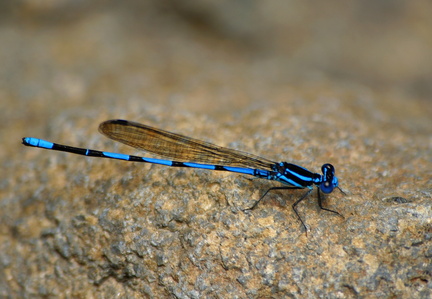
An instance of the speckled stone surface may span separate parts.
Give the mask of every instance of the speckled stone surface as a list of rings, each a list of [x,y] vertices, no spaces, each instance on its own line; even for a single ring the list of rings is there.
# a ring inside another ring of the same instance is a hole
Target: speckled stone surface
[[[168,1],[128,2],[123,7],[113,2],[26,2],[4,6],[0,32],[0,107],[1,169],[0,176],[0,298],[284,298],[372,298],[431,298],[432,292],[432,142],[431,39],[430,3],[426,1],[379,7],[372,1],[350,8],[332,0],[322,7],[273,1],[263,4],[246,5],[229,1],[182,2]],[[71,145],[138,155],[146,154],[108,140],[97,132],[98,123],[111,118],[129,119],[258,155],[276,161],[288,161],[318,172],[324,162],[333,164],[345,195],[337,190],[327,196],[324,205],[343,214],[344,218],[319,209],[315,192],[297,208],[308,229],[306,234],[291,207],[305,190],[275,192],[265,198],[254,211],[244,212],[270,187],[281,184],[242,175],[97,159],[21,146],[21,137],[32,136]]]

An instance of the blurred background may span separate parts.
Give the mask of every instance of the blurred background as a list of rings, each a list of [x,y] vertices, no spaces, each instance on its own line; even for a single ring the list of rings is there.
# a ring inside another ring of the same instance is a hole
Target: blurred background
[[[185,51],[189,48],[202,47],[205,52],[231,51],[257,61],[264,61],[270,64],[275,61],[294,78],[324,74],[332,78],[362,83],[377,88],[397,88],[418,97],[430,97],[432,93],[430,51],[432,47],[431,20],[429,13],[432,5],[429,1],[363,1],[356,3],[341,3],[337,1],[328,1],[321,3],[276,0],[264,1],[245,0],[241,1],[175,1],[171,0],[153,1],[143,1],[129,0],[120,2],[107,0],[81,1],[24,0],[20,1],[3,1],[1,5],[3,72],[11,73],[10,66],[22,55],[19,66],[28,68],[44,58],[67,65],[76,62],[78,69],[80,62],[73,60],[75,54],[86,53],[88,57],[99,51],[101,58],[112,55],[111,66],[129,58],[123,57],[125,49],[139,51],[149,50],[129,59],[138,63],[165,54],[167,61],[158,67],[163,72],[180,54],[156,52],[170,41],[177,51]],[[42,51],[50,43],[56,43],[50,37],[57,38],[57,46]],[[37,45],[43,53],[34,51],[33,55],[25,57]],[[45,61],[46,72],[50,61]]]
[[[432,3],[426,0],[410,1],[366,1],[342,3],[338,1],[315,2],[274,0],[268,1],[245,0],[230,1],[218,0],[192,1],[156,0],[139,1],[133,0],[121,1],[24,0],[20,1],[1,1],[0,6],[0,108],[1,124],[0,137],[6,145],[1,151],[0,159],[11,153],[16,142],[16,134],[23,134],[30,124],[35,131],[61,112],[75,110],[76,115],[104,111],[134,110],[129,107],[137,97],[149,102],[167,106],[174,103],[186,110],[198,113],[224,113],[240,110],[255,104],[271,103],[275,98],[294,97],[299,90],[303,94],[328,84],[346,89],[355,88],[383,92],[389,97],[400,97],[417,101],[421,108],[431,110],[432,82],[432,19],[430,15]],[[285,91],[272,95],[271,90],[283,86]],[[13,126],[18,132],[7,129]]]

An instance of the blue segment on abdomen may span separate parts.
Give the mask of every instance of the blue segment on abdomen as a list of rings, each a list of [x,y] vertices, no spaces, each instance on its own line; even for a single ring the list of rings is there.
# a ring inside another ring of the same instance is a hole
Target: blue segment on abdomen
[[[183,164],[188,167],[197,168],[199,168],[211,170],[215,170],[215,166],[214,165],[204,164],[189,162],[184,162],[181,164]]]
[[[54,145],[53,143],[45,140],[31,137],[27,137],[23,140],[28,144],[35,147],[39,147],[48,149],[52,149]]]
[[[152,158],[141,157],[143,161],[150,163],[158,164],[168,166],[172,166],[172,161],[160,159],[156,159]]]
[[[228,171],[239,173],[251,175],[254,175],[254,169],[235,167],[224,166],[222,167]]]
[[[129,160],[129,155],[122,154],[118,153],[107,152],[103,152],[103,154],[104,156],[116,159],[125,160]]]

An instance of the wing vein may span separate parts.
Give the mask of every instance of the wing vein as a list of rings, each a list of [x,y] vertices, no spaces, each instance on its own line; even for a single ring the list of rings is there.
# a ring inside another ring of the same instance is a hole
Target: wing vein
[[[181,135],[134,122],[122,120],[109,120],[100,124],[99,129],[101,133],[109,138],[140,150],[146,151],[166,158],[173,159],[180,162],[193,162],[218,165],[242,167],[269,170],[275,162],[244,152],[218,146],[211,143]]]

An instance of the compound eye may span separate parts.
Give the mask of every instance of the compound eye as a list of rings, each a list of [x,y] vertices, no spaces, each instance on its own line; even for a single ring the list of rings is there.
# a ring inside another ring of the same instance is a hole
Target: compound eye
[[[322,165],[322,172],[325,176],[328,173],[334,173],[335,171],[334,167],[333,166],[333,165],[327,163],[327,164]]]
[[[325,182],[324,182],[320,184],[320,188],[322,192],[327,194],[332,192],[333,191],[335,186],[331,182],[327,181]]]

